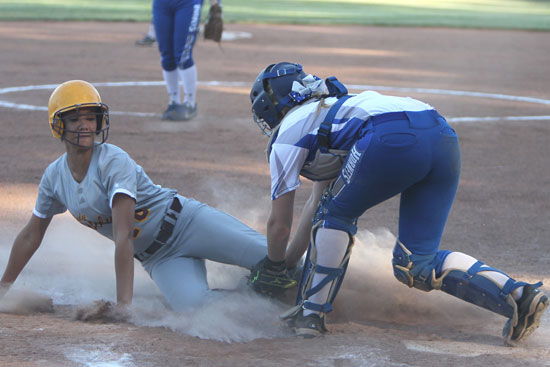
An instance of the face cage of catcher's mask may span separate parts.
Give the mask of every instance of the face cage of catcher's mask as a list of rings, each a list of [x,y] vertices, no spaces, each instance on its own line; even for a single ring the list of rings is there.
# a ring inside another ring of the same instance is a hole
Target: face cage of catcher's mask
[[[253,117],[254,121],[258,126],[262,132],[262,134],[268,136],[269,138],[272,134],[271,128],[267,122],[262,118],[257,115],[253,110]]]

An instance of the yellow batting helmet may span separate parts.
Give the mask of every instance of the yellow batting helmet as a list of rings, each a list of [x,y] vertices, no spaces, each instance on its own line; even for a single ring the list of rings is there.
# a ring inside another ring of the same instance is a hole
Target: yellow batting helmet
[[[96,88],[91,84],[85,81],[79,80],[73,80],[62,83],[51,94],[48,105],[49,123],[54,138],[63,139],[65,128],[62,118],[64,113],[82,108],[94,107],[98,108],[96,135],[102,134],[102,144],[107,139],[109,126],[109,114],[107,105],[103,104],[100,96]]]

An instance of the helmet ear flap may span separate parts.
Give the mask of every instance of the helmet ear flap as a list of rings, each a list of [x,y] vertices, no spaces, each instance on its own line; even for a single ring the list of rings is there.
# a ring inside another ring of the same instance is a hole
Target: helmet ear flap
[[[99,135],[102,130],[109,127],[109,116],[108,109],[107,105],[103,104],[100,105],[102,106],[97,107],[97,113],[96,117],[97,121],[96,130],[96,135]]]
[[[292,89],[292,85],[294,81],[300,81],[307,75],[303,72],[301,64],[285,62],[281,62],[277,64],[272,64],[267,67],[259,74],[254,83],[251,90],[250,96],[252,104],[252,111],[256,122],[262,121],[268,125],[270,129],[275,128],[281,121],[287,112],[297,104],[290,98],[290,93]]]
[[[59,115],[59,113],[55,113],[51,120],[50,125],[51,130],[54,137],[55,138],[60,139],[63,137],[64,133],[64,123],[62,119]]]
[[[101,144],[107,140],[110,126],[109,117],[109,113],[107,105],[104,104],[103,103],[99,109],[99,112],[97,116],[97,124],[96,135],[98,135],[102,134],[101,140]]]

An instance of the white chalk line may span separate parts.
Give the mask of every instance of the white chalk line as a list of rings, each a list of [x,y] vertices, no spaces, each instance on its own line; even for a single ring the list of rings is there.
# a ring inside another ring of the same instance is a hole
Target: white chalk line
[[[446,340],[436,341],[428,341],[404,340],[403,342],[406,348],[411,351],[428,353],[446,355],[452,355],[460,357],[477,357],[483,355],[509,355],[517,352],[512,348],[487,345],[480,345],[479,343],[459,342]]]
[[[70,360],[86,367],[134,367],[133,358],[131,354],[125,353],[121,354],[112,352],[108,347],[103,346],[91,345],[89,350],[78,348],[74,348],[65,352],[65,357]]]
[[[410,88],[369,85],[355,85],[347,85],[350,90],[371,90],[401,92],[430,94],[493,99],[522,102],[546,105],[550,105],[550,100],[538,98],[490,93],[439,89]],[[447,118],[448,122],[455,123],[488,122],[495,121],[550,121],[550,115],[543,115],[541,116],[500,116],[478,117],[455,117]],[[115,82],[93,83],[96,87],[118,87],[141,86],[164,86],[164,81],[130,81],[126,82]],[[5,94],[39,90],[52,90],[58,85],[54,84],[47,84],[43,85],[37,85],[23,86],[0,88],[0,95]],[[47,111],[47,107],[10,102],[11,101],[0,100],[0,107],[22,110]],[[198,86],[217,86],[239,88],[244,87],[248,87],[249,83],[241,82],[219,81],[199,81]],[[133,112],[111,111],[112,115],[121,115],[141,117],[155,117],[160,115],[157,113]]]

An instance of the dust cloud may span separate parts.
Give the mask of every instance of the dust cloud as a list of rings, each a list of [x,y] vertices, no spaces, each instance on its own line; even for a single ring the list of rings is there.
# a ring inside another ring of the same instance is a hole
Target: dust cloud
[[[414,288],[410,288],[397,280],[394,276],[391,262],[392,258],[392,252],[396,239],[394,235],[384,228],[378,228],[372,232],[364,230],[358,232],[345,280],[335,302],[334,318],[338,320],[352,320],[361,321],[374,320],[410,324],[419,324],[428,322],[445,323],[449,325],[456,325],[462,322],[478,322],[484,319],[494,319],[495,315],[487,311],[439,291],[425,292]]]
[[[50,312],[52,305],[62,307],[65,311],[68,305],[76,310],[100,300],[116,301],[114,264],[114,246],[111,241],[80,225],[67,213],[54,218],[41,246],[27,265],[9,292],[0,302],[0,311],[12,313]],[[280,302],[262,297],[248,289],[244,280],[249,271],[232,266],[207,262],[209,284],[212,289],[228,289],[213,291],[202,307],[187,312],[175,313],[168,309],[159,289],[136,261],[134,298],[130,321],[138,326],[163,327],[182,333],[203,338],[231,342],[243,342],[259,338],[272,338],[287,335],[288,331],[282,328],[278,315],[289,306]],[[3,229],[10,234],[0,239],[0,269],[5,269],[12,243],[20,228],[11,227]]]
[[[350,322],[369,323],[375,321],[412,325],[429,324],[455,328],[496,322],[504,324],[504,318],[440,292],[435,291],[427,293],[403,285],[394,278],[391,263],[391,256],[396,237],[385,228],[359,231],[345,280],[328,319],[329,324]],[[102,299],[116,301],[114,265],[114,247],[111,241],[80,225],[68,213],[54,218],[42,245],[26,267],[10,291],[0,302],[0,312],[22,313],[55,312],[56,307],[69,307],[75,309]],[[277,338],[292,335],[278,317],[292,305],[256,295],[246,285],[247,270],[232,266],[207,262],[208,280],[213,291],[202,307],[181,313],[172,312],[167,306],[159,290],[141,266],[136,261],[134,298],[130,322],[139,326],[168,328],[176,332],[203,338],[228,342],[245,342],[260,338]],[[4,235],[0,240],[0,270],[5,268],[12,242],[20,229],[10,225],[1,224]],[[539,336],[547,340],[550,336],[539,331]],[[541,325],[549,322],[546,314]]]

